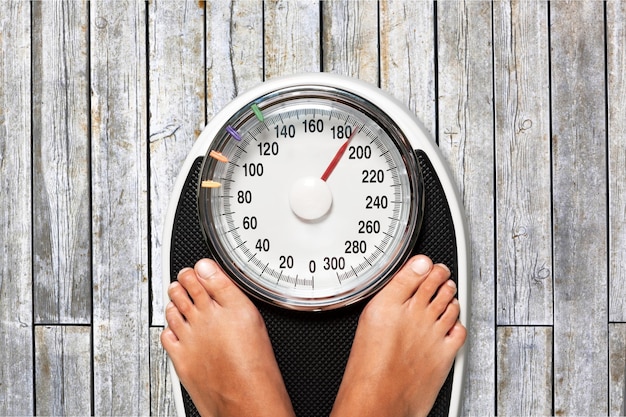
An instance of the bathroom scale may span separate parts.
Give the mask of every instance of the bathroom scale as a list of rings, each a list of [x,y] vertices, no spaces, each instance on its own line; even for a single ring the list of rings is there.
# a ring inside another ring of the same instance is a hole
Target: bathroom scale
[[[380,290],[411,255],[422,253],[448,266],[457,285],[463,324],[469,312],[469,245],[464,213],[455,185],[435,143],[411,111],[384,91],[363,81],[327,73],[311,73],[272,79],[238,96],[208,123],[192,148],[175,183],[165,225],[163,241],[163,294],[182,268],[191,267],[202,257],[214,258],[239,287],[249,296],[262,314],[297,417],[329,416],[343,375],[360,313],[368,300]],[[465,348],[461,349],[430,415],[453,416],[459,415],[465,370]],[[170,365],[176,409],[179,416],[198,416],[195,406]]]

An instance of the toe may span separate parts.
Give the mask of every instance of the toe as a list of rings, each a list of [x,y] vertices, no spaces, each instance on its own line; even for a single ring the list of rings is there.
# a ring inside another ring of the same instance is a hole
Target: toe
[[[199,281],[211,298],[221,306],[241,304],[241,303],[248,304],[250,302],[246,295],[230,280],[214,261],[207,259],[202,259],[195,264],[195,271],[200,279]]]
[[[201,308],[203,308],[210,300],[209,296],[200,282],[194,269],[188,268],[184,268],[178,275],[178,281],[187,292],[191,298],[192,302]]]
[[[441,328],[443,333],[448,333],[453,327],[457,322],[459,317],[460,311],[460,305],[457,299],[453,299],[451,302],[449,302],[445,310],[441,315],[438,321],[438,324]]]
[[[459,349],[463,346],[467,339],[467,331],[463,324],[457,319],[450,327],[447,332],[444,339],[445,341],[445,346],[444,350],[448,351],[455,356]]]
[[[428,307],[432,314],[437,318],[442,315],[456,294],[457,289],[456,285],[454,281],[449,278],[445,283],[440,286],[436,294]]]
[[[444,264],[435,264],[432,269],[419,287],[414,297],[421,306],[427,306],[431,301],[439,289],[450,277],[450,271]]]
[[[448,333],[448,338],[454,345],[454,349],[458,349],[465,343],[467,336],[467,330],[458,319],[451,328]]]
[[[177,281],[171,283],[168,289],[168,294],[170,299],[177,309],[184,317],[189,318],[191,313],[194,308],[193,302],[190,298],[189,295],[183,286]]]
[[[179,340],[176,335],[171,329],[172,328],[167,327],[161,332],[160,339],[162,344],[164,348],[168,353],[172,351],[175,347]]]
[[[184,317],[172,301],[166,306],[165,313],[165,318],[168,324],[168,328],[169,326],[176,335],[185,324],[186,321]]]
[[[427,276],[432,269],[433,265],[431,260],[427,256],[419,255],[412,258],[389,282],[383,289],[377,298],[386,298],[392,302],[403,303],[413,296],[422,282],[425,276]]]

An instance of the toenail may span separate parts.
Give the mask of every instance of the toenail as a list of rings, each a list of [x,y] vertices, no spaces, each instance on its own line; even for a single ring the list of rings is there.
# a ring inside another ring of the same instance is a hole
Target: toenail
[[[445,264],[439,263],[440,264],[436,264],[440,267],[449,273],[450,273],[450,269]]]
[[[197,272],[200,277],[205,278],[209,278],[217,272],[217,268],[215,267],[214,263],[207,259],[202,259],[197,262],[195,267]]]
[[[423,275],[427,274],[430,270],[432,266],[432,262],[426,257],[420,256],[413,261],[410,266],[413,271],[419,275]]]
[[[182,276],[180,275],[182,274],[188,271],[188,270],[192,270],[190,269],[192,268],[186,267],[182,269],[181,269],[178,274],[178,277]]]
[[[451,279],[447,281],[447,283],[451,288],[456,289],[457,287],[456,283],[452,280]]]

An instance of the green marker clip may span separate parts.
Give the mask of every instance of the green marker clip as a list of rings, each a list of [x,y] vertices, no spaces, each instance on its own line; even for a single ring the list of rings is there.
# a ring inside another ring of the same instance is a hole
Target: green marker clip
[[[251,106],[251,108],[258,120],[262,122],[264,121],[264,117],[261,111],[255,102]]]

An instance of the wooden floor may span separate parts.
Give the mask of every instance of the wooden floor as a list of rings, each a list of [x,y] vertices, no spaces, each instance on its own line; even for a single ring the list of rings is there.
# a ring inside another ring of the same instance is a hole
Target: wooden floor
[[[483,1],[251,1],[24,1],[2,0],[0,12],[0,415],[173,415],[170,379],[158,337],[164,324],[160,260],[161,232],[170,189],[186,154],[205,123],[234,96],[265,79],[296,72],[325,71],[354,76],[381,86],[413,109],[438,142],[456,177],[469,220],[473,248],[472,309],[468,313],[470,371],[464,397],[465,415],[624,415],[626,350],[626,1],[487,2]]]

